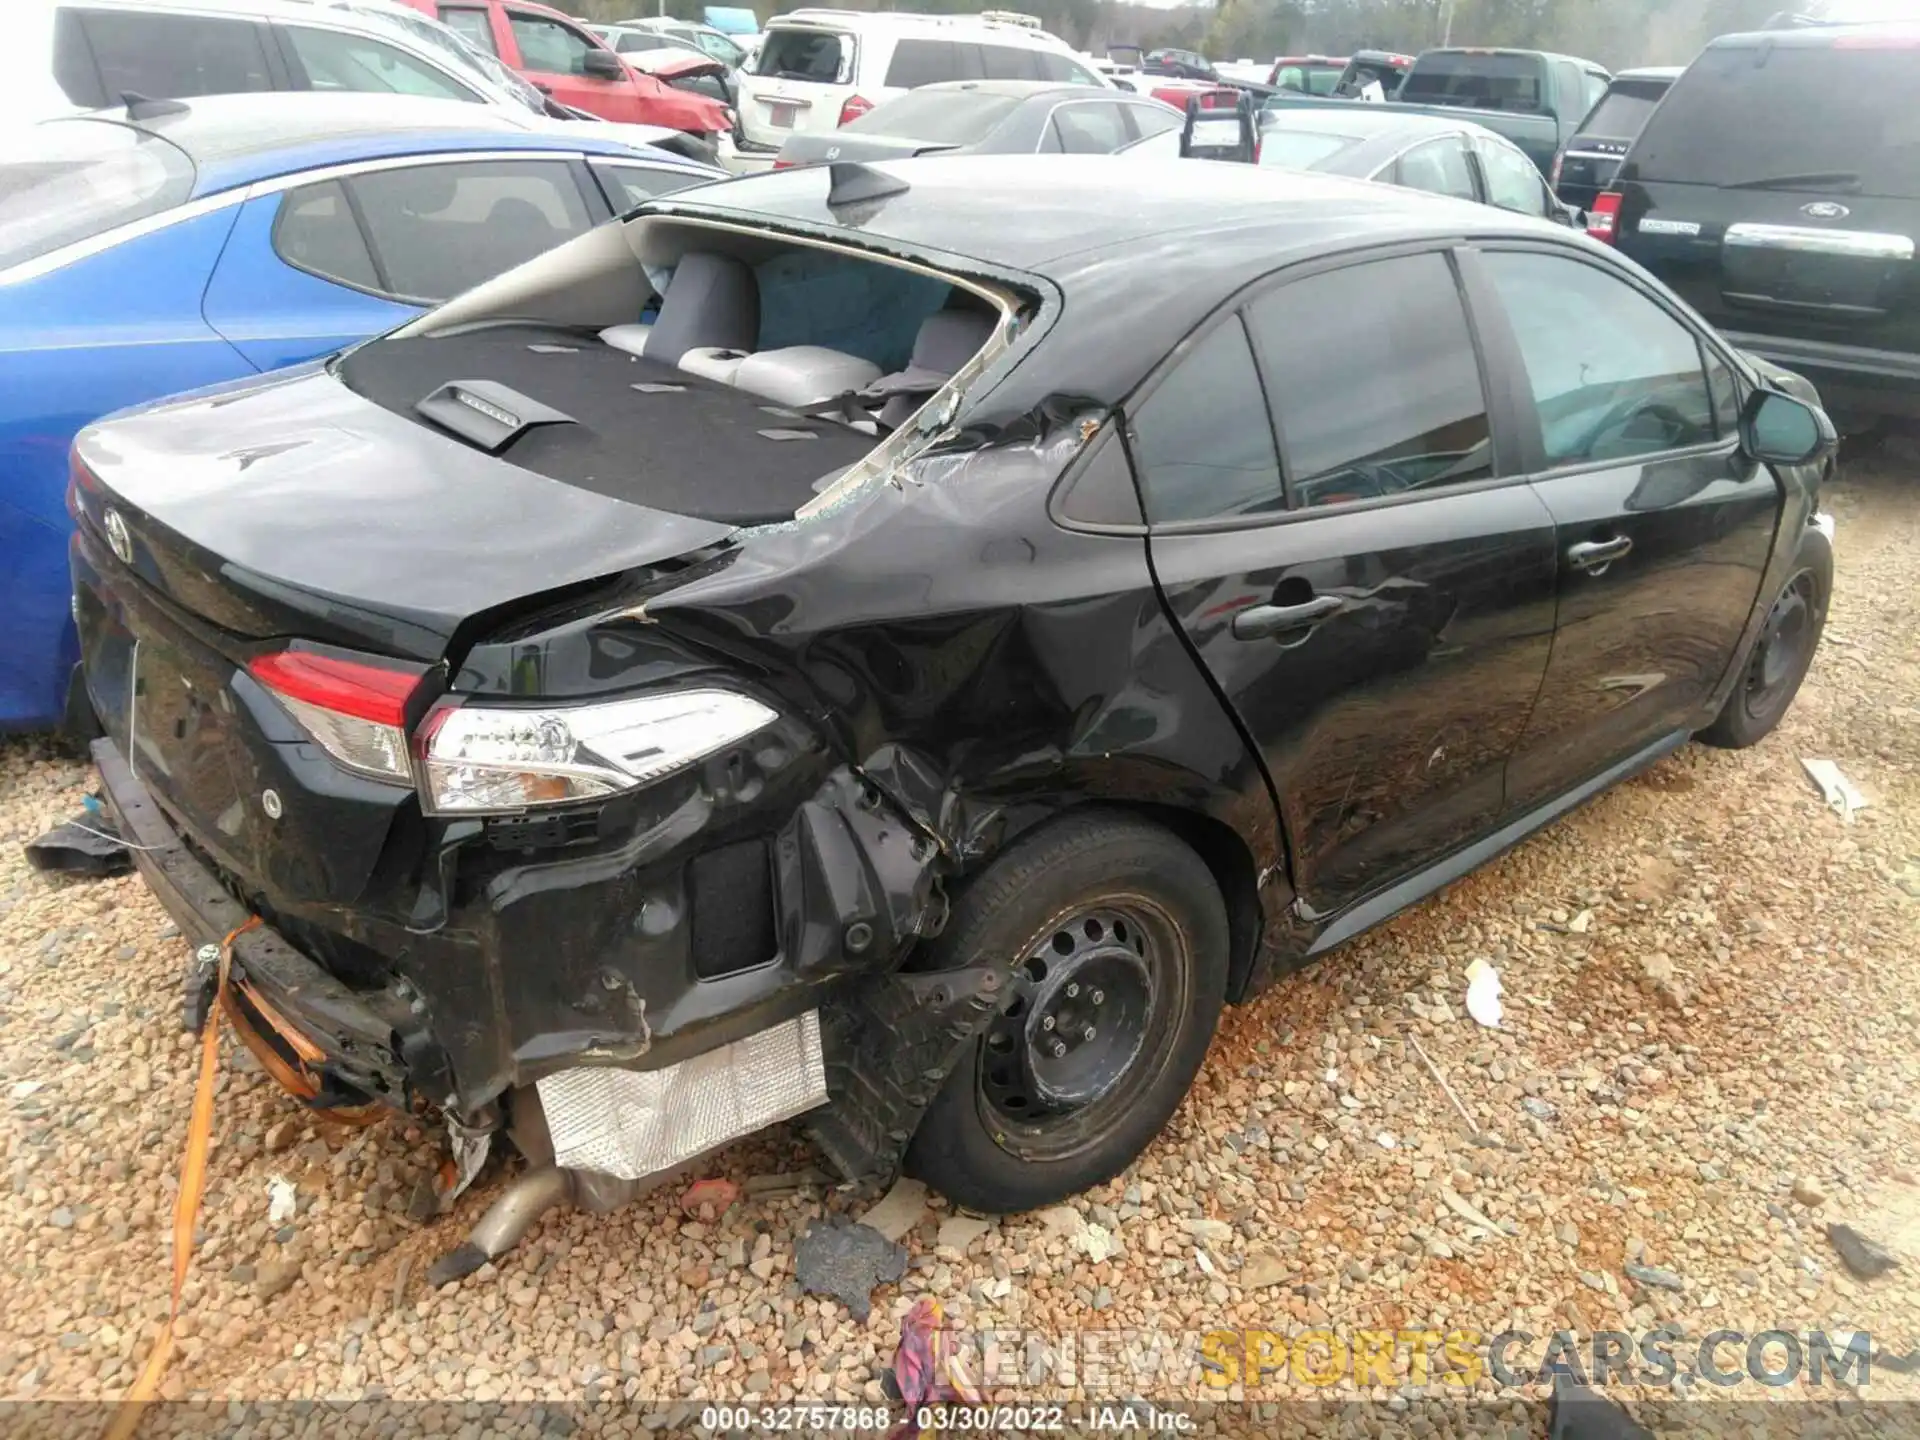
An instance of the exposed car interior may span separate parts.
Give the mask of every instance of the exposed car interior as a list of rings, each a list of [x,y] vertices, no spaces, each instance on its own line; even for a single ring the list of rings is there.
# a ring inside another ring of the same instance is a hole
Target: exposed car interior
[[[435,426],[534,473],[613,497],[697,517],[747,525],[789,520],[920,412],[938,392],[978,371],[1017,302],[992,288],[838,248],[664,217],[645,217],[582,238],[463,297],[426,319],[347,354],[336,371],[350,389],[396,413]]]

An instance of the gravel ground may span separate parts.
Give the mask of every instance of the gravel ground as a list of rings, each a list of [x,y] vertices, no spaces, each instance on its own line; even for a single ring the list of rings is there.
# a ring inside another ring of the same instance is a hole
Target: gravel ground
[[[169,1398],[638,1399],[621,1424],[680,1424],[702,1398],[877,1400],[906,1308],[931,1293],[963,1327],[1040,1330],[1269,1328],[1600,1329],[1866,1330],[1898,1354],[1920,1342],[1920,1196],[1915,1176],[1920,1029],[1920,484],[1884,459],[1834,487],[1840,577],[1826,644],[1783,732],[1741,755],[1691,747],[1226,1021],[1191,1099],[1134,1172],[1049,1214],[967,1224],[932,1200],[905,1237],[913,1257],[904,1283],[880,1290],[867,1323],[796,1289],[791,1250],[809,1218],[849,1203],[822,1188],[751,1193],[715,1224],[681,1216],[676,1186],[606,1217],[556,1213],[502,1263],[434,1294],[420,1278],[504,1183],[498,1164],[450,1218],[419,1227],[405,1216],[413,1181],[438,1162],[433,1137],[395,1118],[358,1129],[314,1123],[230,1044],[216,1111],[217,1142]],[[113,1399],[132,1380],[166,1310],[169,1216],[193,1080],[192,1042],[177,1029],[182,942],[136,878],[75,884],[30,873],[19,844],[76,809],[89,781],[83,767],[31,738],[0,744],[0,1297],[0,1398]],[[736,1146],[709,1171],[741,1181],[819,1163],[795,1130]],[[1844,1219],[1905,1255],[1905,1271],[1867,1283],[1848,1277],[1823,1232]],[[1797,762],[1831,756],[1874,802],[1851,827],[1824,809]],[[1463,968],[1477,956],[1499,967],[1507,1019],[1496,1033],[1465,1017]],[[269,1221],[269,1180],[296,1185],[297,1214]],[[1417,1040],[1476,1121],[1472,1135],[1414,1047]],[[1105,1393],[1196,1394],[1188,1376]],[[1912,1381],[1875,1372],[1872,1394],[1920,1394]],[[1288,1374],[1254,1395],[1313,1394]]]

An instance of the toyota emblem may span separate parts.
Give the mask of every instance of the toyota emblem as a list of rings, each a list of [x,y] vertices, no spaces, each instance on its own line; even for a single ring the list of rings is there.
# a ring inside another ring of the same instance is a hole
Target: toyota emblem
[[[112,552],[121,563],[131,565],[133,561],[133,549],[129,530],[118,510],[108,509],[104,517],[104,528]]]
[[[1828,201],[1815,201],[1801,207],[1802,213],[1814,218],[1823,219],[1844,219],[1851,213],[1849,208],[1836,202]]]

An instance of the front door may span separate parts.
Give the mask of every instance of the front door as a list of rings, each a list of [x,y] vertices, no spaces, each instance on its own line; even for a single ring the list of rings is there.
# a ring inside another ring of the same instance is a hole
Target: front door
[[[617,80],[588,74],[586,56],[593,51],[606,49],[585,31],[558,19],[509,7],[505,11],[511,40],[518,54],[517,69],[530,81],[546,90],[558,102],[610,121],[631,122],[640,120],[638,89],[625,70]]]
[[[1519,477],[1492,431],[1478,357],[1448,255],[1432,250],[1317,270],[1268,289],[1197,337],[1129,415],[1129,439],[1152,530],[1150,554],[1166,605],[1267,767],[1286,826],[1296,889],[1309,916],[1324,915],[1427,865],[1495,826],[1502,808],[1504,765],[1526,725],[1548,661],[1555,565],[1553,524],[1538,495]]]
[[[1534,489],[1554,516],[1559,553],[1558,618],[1546,685],[1510,772],[1510,800],[1524,808],[1565,790],[1635,752],[1701,721],[1700,711],[1732,662],[1757,597],[1783,502],[1773,473],[1742,455],[1735,435],[1739,400],[1733,373],[1712,344],[1672,310],[1614,268],[1564,251],[1488,249],[1473,256],[1517,346],[1538,422],[1527,427]],[[1486,315],[1482,331],[1503,325],[1500,315]]]

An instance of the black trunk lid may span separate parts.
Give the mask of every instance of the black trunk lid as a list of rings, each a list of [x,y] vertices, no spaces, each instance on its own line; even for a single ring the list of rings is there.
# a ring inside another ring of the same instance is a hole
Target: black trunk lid
[[[296,636],[429,663],[442,659],[459,628],[473,618],[561,589],[668,560],[723,539],[733,525],[670,513],[531,472],[354,393],[332,373],[314,369],[124,416],[80,434],[75,459],[98,481],[77,491],[81,525],[105,536],[109,509],[125,529],[136,573],[170,602],[237,638]]]

